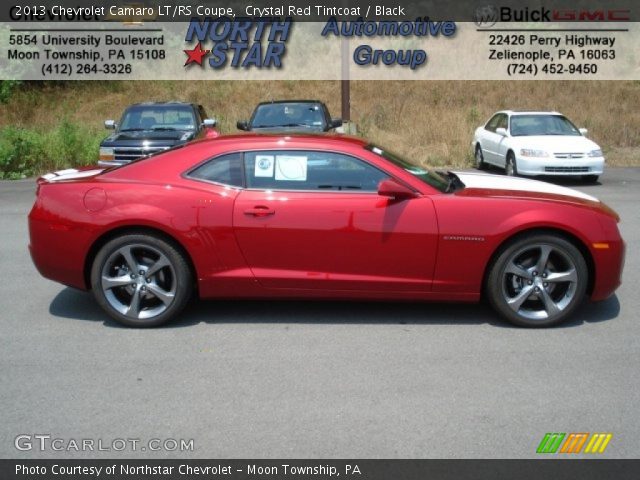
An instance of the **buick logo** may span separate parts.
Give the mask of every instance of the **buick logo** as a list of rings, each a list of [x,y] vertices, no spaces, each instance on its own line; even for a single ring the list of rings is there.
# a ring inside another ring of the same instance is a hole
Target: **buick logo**
[[[498,20],[499,14],[498,8],[493,5],[486,5],[476,8],[474,15],[474,22],[478,27],[483,28],[489,28],[496,24]]]

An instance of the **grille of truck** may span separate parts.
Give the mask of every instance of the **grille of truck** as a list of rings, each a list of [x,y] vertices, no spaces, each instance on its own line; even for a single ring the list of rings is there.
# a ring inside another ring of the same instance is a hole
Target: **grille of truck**
[[[171,148],[167,146],[163,146],[161,147],[115,147],[114,152],[115,161],[122,162],[126,162],[134,160],[141,157],[146,156]]]

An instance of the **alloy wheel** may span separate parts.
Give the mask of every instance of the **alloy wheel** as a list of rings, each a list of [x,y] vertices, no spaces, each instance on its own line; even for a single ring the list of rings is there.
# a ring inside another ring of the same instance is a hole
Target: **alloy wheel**
[[[562,249],[549,244],[538,244],[524,247],[514,253],[508,260],[504,270],[502,282],[502,295],[509,308],[519,316],[531,320],[545,320],[559,315],[570,305],[576,294],[578,279],[577,267],[571,257]]]
[[[105,298],[111,307],[121,314],[133,319],[147,319],[159,316],[170,307],[176,296],[177,278],[175,270],[169,258],[157,248],[146,244],[126,244],[111,253],[103,265],[100,275],[100,285]]]

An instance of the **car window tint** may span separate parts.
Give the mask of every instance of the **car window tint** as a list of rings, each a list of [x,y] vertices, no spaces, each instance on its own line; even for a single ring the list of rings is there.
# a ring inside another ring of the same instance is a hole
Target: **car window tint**
[[[193,170],[189,173],[189,177],[205,180],[228,185],[242,187],[242,178],[241,153],[234,153],[214,158]]]
[[[343,191],[366,192],[376,192],[380,181],[388,177],[388,175],[363,161],[350,156],[335,153],[315,151],[264,151],[260,152],[246,152],[244,156],[246,181],[247,188],[282,190]]]
[[[497,114],[493,117],[492,117],[485,127],[486,130],[490,131],[495,132],[498,127],[499,120],[501,115]]]

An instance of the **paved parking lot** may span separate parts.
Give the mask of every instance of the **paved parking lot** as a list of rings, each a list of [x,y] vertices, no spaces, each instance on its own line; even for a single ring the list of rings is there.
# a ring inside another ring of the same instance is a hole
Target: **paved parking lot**
[[[562,183],[598,196],[620,213],[622,231],[628,246],[624,283],[615,297],[601,303],[585,305],[572,322],[554,330],[522,330],[503,323],[484,305],[287,302],[200,302],[190,306],[179,323],[157,330],[120,329],[103,314],[90,295],[41,279],[29,259],[26,217],[35,195],[33,181],[0,182],[0,258],[4,277],[0,289],[0,425],[0,458],[117,458],[186,456],[193,458],[301,458],[324,457],[413,458],[532,457],[545,432],[613,432],[613,438],[604,457],[637,457],[640,447],[640,318],[640,254],[640,169],[609,169],[599,185],[587,186],[567,181]],[[92,452],[16,451],[13,440],[19,434],[46,434],[66,440],[102,439],[107,446],[115,439],[194,439],[193,452]]]

